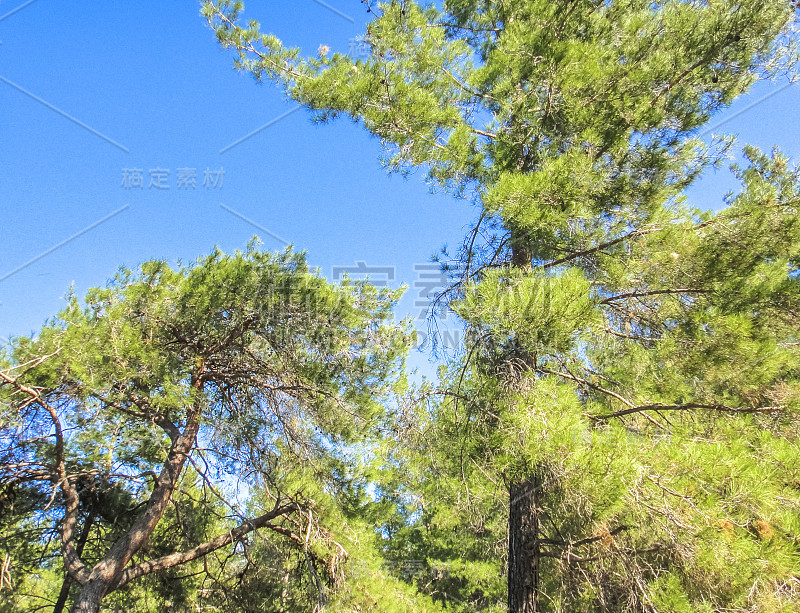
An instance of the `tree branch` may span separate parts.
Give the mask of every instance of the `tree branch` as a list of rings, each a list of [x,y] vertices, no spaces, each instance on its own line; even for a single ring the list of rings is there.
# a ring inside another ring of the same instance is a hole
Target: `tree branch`
[[[4,382],[12,385],[21,392],[34,399],[49,415],[53,424],[54,431],[56,456],[55,461],[55,477],[51,480],[55,486],[60,488],[64,497],[65,514],[61,525],[61,536],[64,562],[67,572],[80,584],[88,579],[89,570],[74,547],[74,531],[76,526],[79,507],[79,498],[77,492],[67,476],[64,459],[64,440],[62,426],[56,409],[42,398],[40,390],[24,385],[15,377],[10,376],[7,372],[0,371],[0,377]],[[37,364],[46,359],[42,358]]]
[[[619,533],[630,529],[630,526],[622,525],[599,536],[586,538],[576,541],[568,541],[548,539],[538,539],[539,542],[543,544],[552,545],[567,548],[572,548],[600,541],[609,536],[614,536]]]
[[[173,443],[180,435],[180,431],[166,416],[161,413],[151,410],[148,405],[141,411],[136,411],[111,400],[96,392],[91,392],[90,396],[127,415],[141,419],[151,421],[163,429]],[[139,404],[134,398],[134,404]]]
[[[637,229],[625,235],[583,251],[575,252],[569,255],[553,261],[541,265],[540,268],[546,269],[572,260],[581,257],[593,254],[601,250],[612,246],[629,239],[655,232],[660,231],[661,227],[653,227],[655,228]]]
[[[652,404],[636,406],[609,414],[601,415],[594,415],[592,418],[602,420],[648,411],[680,411],[698,409],[734,413],[758,413],[780,411],[785,407],[777,406],[759,407],[751,408],[731,407],[723,405],[719,405],[692,403],[676,405]]]
[[[146,561],[125,570],[122,574],[117,587],[125,584],[132,580],[151,573],[160,571],[195,560],[232,543],[240,541],[246,534],[263,527],[272,527],[269,521],[299,507],[294,502],[274,509],[267,513],[256,518],[244,522],[232,530],[194,548],[187,551],[171,554],[152,560]]]
[[[670,289],[654,290],[639,292],[630,292],[609,297],[601,301],[599,304],[609,304],[615,301],[630,298],[651,296],[654,295],[675,294],[696,293],[711,293],[711,290],[707,290],[694,288],[681,288],[679,289]]]
[[[130,528],[115,542],[103,559],[92,568],[86,581],[97,581],[110,587],[118,581],[124,569],[133,556],[144,544],[152,534],[166,509],[182,472],[186,459],[194,447],[200,426],[203,400],[203,375],[205,364],[199,357],[191,375],[191,385],[195,400],[191,408],[187,410],[187,423],[181,435],[173,442],[143,513],[135,520]]]
[[[576,376],[569,373],[565,373],[538,368],[537,370],[545,374],[550,374],[571,380],[585,385],[597,391],[617,399],[630,408],[619,412],[620,416],[626,414],[625,410],[630,413],[636,412],[636,406],[630,401],[617,393],[592,383],[585,379]],[[650,416],[645,413],[644,416],[649,421],[661,429],[666,430],[668,429]]]

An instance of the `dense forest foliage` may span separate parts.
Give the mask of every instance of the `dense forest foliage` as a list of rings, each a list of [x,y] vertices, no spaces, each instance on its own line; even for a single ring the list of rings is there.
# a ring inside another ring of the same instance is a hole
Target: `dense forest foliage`
[[[358,281],[332,285],[309,270],[301,253],[264,253],[254,244],[231,256],[216,251],[185,267],[150,261],[70,304],[35,336],[15,339],[0,359],[0,611],[206,611],[709,612],[800,612],[800,171],[784,155],[744,145],[742,161],[732,167],[741,187],[718,203],[690,202],[685,192],[706,170],[723,165],[737,147],[732,137],[698,138],[703,127],[759,79],[795,76],[797,7],[787,0],[448,0],[440,7],[403,0],[364,4],[372,17],[364,38],[370,57],[358,60],[324,50],[308,58],[243,16],[242,2],[205,2],[202,11],[222,45],[235,51],[237,68],[280,88],[323,122],[348,116],[382,141],[386,167],[404,172],[422,168],[431,184],[476,207],[477,217],[459,249],[440,258],[452,284],[436,299],[463,323],[466,341],[433,381],[409,385],[404,361],[414,335],[392,318],[399,295]]]

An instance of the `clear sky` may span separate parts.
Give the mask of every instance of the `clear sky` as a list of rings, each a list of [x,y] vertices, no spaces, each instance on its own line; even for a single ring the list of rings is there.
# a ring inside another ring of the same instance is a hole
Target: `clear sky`
[[[103,284],[122,265],[133,267],[150,258],[194,260],[217,245],[227,252],[242,247],[256,233],[268,248],[282,248],[285,240],[308,252],[310,263],[331,279],[335,268],[377,267],[372,277],[410,286],[401,313],[417,315],[414,302],[436,281],[422,268],[443,244],[457,245],[476,213],[468,203],[429,193],[420,172],[407,179],[387,175],[378,162],[380,143],[346,120],[318,127],[276,90],[232,69],[232,53],[221,49],[200,14],[197,1],[76,3],[47,0],[0,0],[0,336],[31,334],[63,306],[62,298],[72,283],[80,296],[90,287]],[[323,43],[334,51],[359,53],[354,38],[364,30],[366,12],[359,0],[298,0],[283,2],[248,0],[244,17],[258,19],[264,28],[313,55]],[[800,85],[760,84],[711,124],[762,148],[778,146],[796,160],[800,158]],[[726,171],[708,178],[690,192],[696,206],[718,207],[723,193],[735,186]]]

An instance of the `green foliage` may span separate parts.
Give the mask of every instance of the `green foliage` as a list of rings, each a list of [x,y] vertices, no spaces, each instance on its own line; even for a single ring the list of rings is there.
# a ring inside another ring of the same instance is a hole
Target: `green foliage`
[[[131,553],[130,569],[206,544],[273,508],[287,508],[262,529],[275,532],[264,541],[249,535],[235,540],[236,544],[177,565],[171,562],[151,575],[113,587],[105,605],[114,608],[194,610],[202,597],[233,610],[272,610],[281,604],[265,595],[283,589],[269,568],[288,568],[294,576],[306,575],[285,599],[296,610],[307,610],[342,586],[342,568],[350,554],[338,541],[342,507],[348,504],[346,491],[357,486],[359,453],[370,449],[386,427],[393,385],[398,385],[410,334],[390,319],[399,294],[363,283],[330,284],[309,269],[302,254],[261,252],[253,246],[229,256],[216,251],[188,266],[173,268],[162,261],[149,261],[135,271],[123,269],[106,287],[90,289],[83,304],[71,296],[67,307],[34,337],[16,339],[3,371],[0,434],[8,446],[0,458],[4,501],[0,523],[1,555],[9,556],[16,606],[27,588],[54,603],[64,574],[59,533],[72,525],[66,538],[88,569],[106,564],[151,512],[159,514],[145,541]],[[224,596],[249,583],[265,588],[242,601]],[[193,427],[187,468],[174,449]],[[175,480],[162,511],[156,511],[158,491],[165,479]],[[75,572],[69,600],[76,598],[82,580]]]
[[[341,55],[304,58],[253,22],[240,26],[242,3],[206,1],[203,11],[223,45],[238,51],[237,67],[278,85],[324,120],[347,114],[382,140],[390,169],[425,168],[432,183],[473,198],[482,213],[459,253],[444,267],[458,271],[446,296],[468,331],[463,353],[443,370],[441,385],[424,387],[397,424],[406,448],[387,447],[380,501],[386,556],[448,563],[452,575],[442,583],[416,581],[417,587],[457,610],[502,610],[508,494],[534,475],[537,481],[535,544],[539,572],[534,611],[774,611],[796,609],[798,568],[796,459],[799,383],[798,173],[783,156],[745,148],[748,166],[735,169],[743,189],[714,214],[690,207],[682,193],[706,169],[720,165],[734,143],[724,136],[706,145],[693,135],[758,79],[792,72],[797,56],[794,4],[775,0],[705,2],[617,0],[510,1],[450,0],[438,7],[402,0],[366,5],[373,17],[365,35],[371,56],[355,62]]]
[[[477,331],[491,330],[509,342],[515,342],[524,350],[532,353],[543,349],[563,353],[574,350],[579,332],[591,327],[595,320],[600,321],[589,292],[590,284],[579,269],[571,269],[559,275],[532,274],[512,269],[486,272],[479,283],[472,283],[464,289],[464,298],[457,304],[453,305],[456,313],[461,315],[465,322]]]

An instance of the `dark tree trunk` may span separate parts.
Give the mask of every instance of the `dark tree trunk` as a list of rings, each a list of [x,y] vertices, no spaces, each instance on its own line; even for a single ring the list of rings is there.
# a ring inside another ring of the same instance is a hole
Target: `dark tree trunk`
[[[60,592],[52,613],[62,613],[65,607],[72,581],[68,573],[65,573],[65,575]],[[76,552],[79,557],[82,556],[83,551],[94,521],[94,513],[92,510],[89,514],[85,522],[78,542],[76,546]]]
[[[512,483],[509,490],[508,549],[508,573],[507,600],[509,613],[540,613],[539,597],[540,591],[540,525],[542,477],[540,469],[534,469],[527,477]],[[512,253],[511,266],[518,269],[526,269],[531,266],[532,252],[529,240],[525,235],[512,230],[511,235]],[[523,361],[533,366],[531,356],[524,356]]]
[[[70,587],[72,583],[71,579],[66,572],[65,575],[58,598],[54,607],[52,613],[63,613],[66,602],[68,598]]]
[[[508,613],[539,613],[540,554],[539,537],[539,517],[540,509],[539,500],[541,492],[541,478],[535,474],[512,485],[509,491],[510,498],[508,536],[509,540],[508,551]]]

